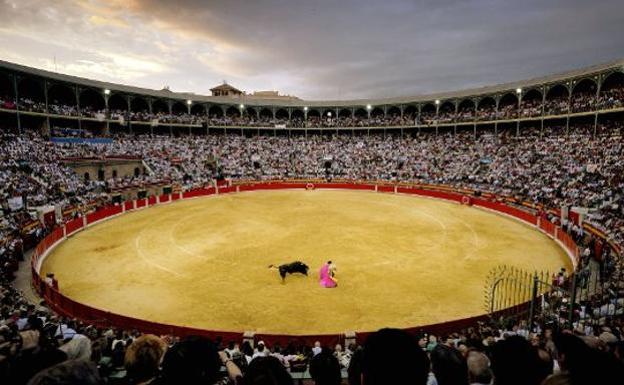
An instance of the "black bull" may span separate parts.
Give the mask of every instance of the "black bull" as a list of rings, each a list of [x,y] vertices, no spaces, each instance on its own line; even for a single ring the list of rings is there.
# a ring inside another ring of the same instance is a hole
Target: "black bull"
[[[296,261],[291,263],[279,265],[279,266],[270,265],[269,268],[277,268],[283,281],[287,274],[301,273],[307,276],[308,274],[309,268],[304,262]]]

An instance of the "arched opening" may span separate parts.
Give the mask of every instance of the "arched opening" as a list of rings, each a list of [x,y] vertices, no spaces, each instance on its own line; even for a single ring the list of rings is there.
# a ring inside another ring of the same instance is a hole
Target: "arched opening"
[[[362,108],[359,108],[354,111],[354,116],[359,119],[365,119],[368,117],[368,113],[366,109]]]
[[[420,113],[421,118],[421,122],[425,124],[430,124],[436,121],[436,106],[432,103],[428,103],[421,107],[421,115]]]
[[[144,98],[140,97],[135,97],[131,99],[130,107],[132,112],[139,113],[148,113],[149,111],[149,106],[147,102]]]
[[[310,109],[307,114],[307,118],[309,119],[314,118],[319,119],[321,115],[320,116],[320,111],[316,109]]]
[[[102,167],[101,169],[98,169],[98,180],[100,181],[104,181],[105,177],[105,171]]]
[[[79,95],[79,100],[80,108],[82,116],[87,116],[94,117],[98,114],[103,114],[105,111],[105,102],[103,94],[98,90],[89,88],[82,91]]]
[[[214,118],[219,118],[223,117],[223,109],[219,106],[214,105],[210,107],[208,111],[208,114],[211,119]]]
[[[518,98],[516,94],[512,93],[507,93],[501,97],[499,102],[498,113],[498,119],[513,119],[517,118],[518,114]]]
[[[112,172],[112,178],[117,178],[118,174],[118,171],[115,169],[113,169]]]
[[[491,121],[496,119],[496,102],[494,98],[490,96],[486,96],[478,102],[477,113],[477,121]]]
[[[188,114],[188,109],[187,104],[183,103],[179,101],[176,101],[172,106],[172,113],[175,115],[184,115]]]
[[[451,101],[444,101],[440,106],[438,114],[438,122],[442,123],[446,123],[453,122],[455,118],[455,104]]]
[[[307,126],[310,127],[315,127],[319,125],[321,120],[321,111],[315,109],[313,110],[308,110],[308,121]]]
[[[90,176],[89,172],[85,172],[83,176],[85,182],[89,182],[90,180]]]
[[[543,95],[539,90],[535,89],[531,89],[524,94],[521,101],[520,117],[523,118],[539,116],[542,114],[542,103]]]
[[[205,105],[200,103],[196,103],[191,106],[191,114],[195,116],[202,116],[206,114],[206,109]]]
[[[325,108],[322,110],[321,117],[324,119],[334,119],[336,118],[336,114],[334,109],[329,108]]]
[[[135,167],[134,170],[134,177],[139,177],[141,173],[141,171],[139,167]]]
[[[383,109],[379,107],[376,107],[372,109],[370,116],[374,119],[379,119],[384,117],[384,113]]]
[[[350,109],[344,108],[339,110],[338,117],[342,119],[346,119],[351,118],[351,116],[352,114]]]
[[[606,93],[612,90],[617,89],[624,89],[624,72],[617,71],[608,75],[603,81],[601,88],[601,94]]]
[[[400,117],[401,115],[401,109],[397,106],[391,106],[387,111],[387,116],[393,118]]]
[[[304,120],[305,116],[304,111],[300,109],[295,109],[291,111],[291,121],[297,122],[301,122]]]
[[[48,88],[48,109],[49,113],[60,115],[74,116],[78,115],[76,96],[74,88],[66,84],[61,83],[57,83]]]
[[[418,110],[417,106],[413,105],[409,105],[405,107],[403,113],[404,118],[412,119],[416,118],[418,114]]]
[[[113,113],[120,114],[125,114],[128,109],[128,105],[126,96],[121,94],[114,94],[109,97],[108,102],[108,107],[112,116]]]
[[[568,97],[569,93],[567,87],[562,84],[558,84],[549,89],[546,95],[546,102],[544,107],[546,115],[555,115],[564,114],[568,112]]]
[[[11,109],[15,108],[14,91],[13,83],[9,76],[3,73],[0,73],[0,108],[7,108]]]
[[[570,103],[571,105],[571,113],[580,112],[591,111],[595,109],[596,102],[597,84],[595,81],[589,78],[586,78],[575,83],[572,89],[572,95]]]
[[[276,111],[276,118],[282,120],[287,120],[289,119],[289,115],[287,110],[282,108]]]
[[[129,115],[131,121],[148,121],[152,118],[149,113],[149,106],[147,100],[141,97],[132,97],[130,104],[131,112]],[[150,128],[145,126],[140,128]]]
[[[618,71],[612,73],[605,78],[601,87],[600,96],[598,102],[598,108],[603,109],[607,109],[621,107],[624,103],[624,73]]]
[[[473,121],[475,116],[475,104],[473,100],[469,99],[465,99],[460,102],[458,109],[457,122],[466,122]]]
[[[240,109],[234,106],[231,106],[226,109],[226,117],[231,118],[240,118]]]
[[[253,107],[245,107],[243,110],[243,116],[244,116],[252,120],[257,118],[257,112],[255,108]]]
[[[169,113],[169,109],[168,105],[166,101],[161,99],[157,99],[152,101],[152,113],[155,114],[167,114]]]
[[[45,112],[45,103],[44,84],[42,80],[35,78],[29,77],[27,78],[22,78],[18,84],[18,89],[19,99],[18,103],[21,110],[37,112]]]
[[[271,110],[267,108],[262,108],[264,109],[261,109],[259,114],[261,119],[265,120],[269,120],[273,119],[273,114]]]

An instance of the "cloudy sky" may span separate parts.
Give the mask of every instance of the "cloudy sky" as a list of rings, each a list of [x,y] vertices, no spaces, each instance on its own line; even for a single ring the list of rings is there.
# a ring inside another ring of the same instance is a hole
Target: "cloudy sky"
[[[617,59],[624,58],[624,5],[621,0],[308,0],[174,0],[0,0],[0,59],[73,75],[157,89],[167,85],[173,90],[209,94],[209,89],[224,80],[246,91],[274,90],[308,99],[341,99],[401,96],[453,90],[525,79]]]

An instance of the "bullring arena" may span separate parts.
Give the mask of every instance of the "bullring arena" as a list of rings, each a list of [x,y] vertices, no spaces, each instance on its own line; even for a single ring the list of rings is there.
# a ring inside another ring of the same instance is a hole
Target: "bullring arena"
[[[86,305],[123,315],[156,322],[219,331],[301,335],[339,334],[349,331],[372,331],[384,326],[407,328],[472,317],[484,313],[483,290],[487,274],[494,267],[511,262],[521,269],[557,271],[562,267],[571,270],[570,259],[557,243],[531,226],[506,216],[447,201],[411,195],[340,189],[307,190],[291,189],[249,191],[195,198],[136,211],[102,222],[72,236],[53,250],[43,263],[42,273],[55,272],[63,295]],[[309,276],[289,275],[283,284],[275,271],[267,269],[268,265],[284,263],[299,259],[313,268]],[[323,289],[318,282],[318,269],[328,258],[337,264],[339,286],[334,289]]]

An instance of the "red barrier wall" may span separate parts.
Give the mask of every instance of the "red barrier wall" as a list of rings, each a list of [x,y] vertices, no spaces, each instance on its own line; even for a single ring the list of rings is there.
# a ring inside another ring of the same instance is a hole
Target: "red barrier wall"
[[[55,242],[63,238],[63,228],[57,228],[40,242],[36,247],[31,260],[33,285],[55,311],[63,315],[80,319],[101,326],[113,326],[128,329],[135,329],[157,334],[169,334],[181,336],[192,335],[204,335],[210,337],[221,336],[225,341],[242,339],[242,332],[212,331],[157,323],[112,313],[79,303],[46,285],[41,278],[35,268],[38,260]],[[219,193],[228,193],[237,191],[268,190],[292,188],[304,189],[309,187],[310,183],[302,182],[291,183],[279,182],[253,182],[230,187],[224,186],[219,188]],[[537,217],[529,212],[494,201],[471,197],[472,204],[512,216],[534,225],[537,225]],[[327,345],[343,342],[343,335],[290,336],[284,335],[260,334],[255,337],[265,340],[270,344],[277,342],[286,343],[294,339],[311,343],[317,340]],[[442,199],[460,203],[466,194],[456,192],[435,190],[421,186],[398,186],[396,192]],[[487,315],[406,329],[411,332],[423,330],[440,334],[474,325],[479,321],[486,319]],[[314,188],[349,189],[375,191],[375,184],[333,183],[322,183],[314,182]],[[122,206],[109,206],[87,215],[87,220],[89,224],[122,212]],[[562,231],[558,231],[557,238],[574,256],[578,256],[578,250],[571,237]],[[183,199],[215,194],[215,188],[195,190],[183,193]],[[67,235],[82,228],[82,217],[66,223]],[[539,228],[551,235],[555,235],[555,225],[542,218]],[[388,193],[394,192],[394,186],[390,185],[378,186],[378,191]],[[146,199],[137,200],[137,207],[146,206]],[[132,210],[132,202],[123,202],[126,210]],[[150,205],[156,204],[156,197],[149,197]],[[169,201],[169,195],[160,197],[162,202]],[[365,337],[370,333],[358,333],[358,337]],[[173,194],[172,199],[177,201],[178,194]]]
[[[91,224],[97,221],[108,217],[114,215],[122,213],[122,207],[119,205],[115,206],[109,206],[87,215],[87,224]]]
[[[66,223],[66,234],[69,235],[73,234],[75,232],[83,227],[83,219],[84,218],[81,217],[74,219]]]
[[[188,191],[183,193],[183,199],[208,195],[214,194],[216,189],[212,188],[208,188],[206,189],[200,189]]]
[[[540,222],[540,228],[548,234],[554,237],[555,232],[555,228],[556,226],[551,222],[545,219],[542,219]]]

